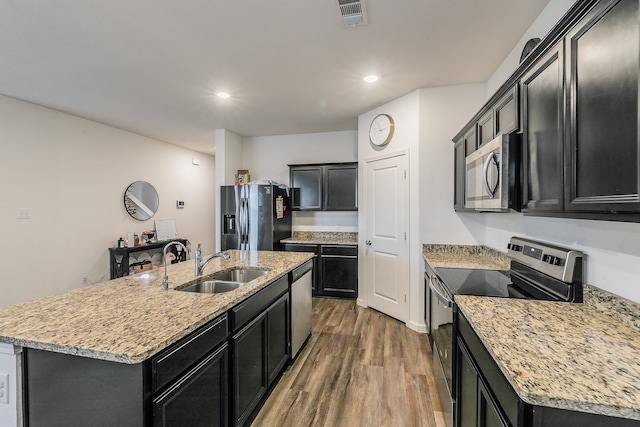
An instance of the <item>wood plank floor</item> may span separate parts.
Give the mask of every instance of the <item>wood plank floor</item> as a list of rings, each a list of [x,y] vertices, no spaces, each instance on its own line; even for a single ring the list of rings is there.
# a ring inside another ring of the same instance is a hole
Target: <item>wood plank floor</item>
[[[411,330],[401,323],[374,310],[357,306],[354,301],[314,298],[313,307],[312,337],[295,362],[285,373],[251,426],[339,426],[445,427],[431,371],[431,352],[424,335]]]

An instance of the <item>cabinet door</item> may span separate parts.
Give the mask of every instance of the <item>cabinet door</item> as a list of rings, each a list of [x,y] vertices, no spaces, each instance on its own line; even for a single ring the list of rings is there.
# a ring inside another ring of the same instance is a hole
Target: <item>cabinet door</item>
[[[337,211],[353,211],[358,209],[357,202],[357,164],[351,165],[326,165],[324,171],[324,210]]]
[[[563,211],[563,162],[564,140],[564,97],[563,46],[562,41],[539,60],[523,78],[521,82],[523,102],[523,179],[523,211]]]
[[[457,423],[457,427],[476,427],[477,423],[478,397],[478,374],[469,356],[463,341],[458,338],[457,363],[457,374],[456,395],[457,408],[456,413]]]
[[[266,391],[267,385],[266,352],[267,322],[266,312],[264,312],[232,337],[231,343],[232,347],[232,359],[233,403],[233,425],[242,426],[249,417]]]
[[[491,110],[483,115],[479,120],[477,124],[477,135],[478,145],[481,146],[491,141],[494,137],[494,128],[493,111]]]
[[[508,425],[500,413],[498,408],[487,389],[480,379],[478,382],[478,398],[477,409],[478,413],[477,418],[477,427],[507,427]]]
[[[617,0],[605,2],[586,17],[567,37],[567,66],[570,85],[571,131],[566,158],[567,164],[566,211],[609,212],[640,212],[640,173],[638,161],[639,146],[638,123],[638,77],[640,73],[640,27],[638,23],[638,1]]]
[[[323,170],[322,166],[296,166],[290,168],[290,186],[292,189],[292,210],[321,210],[323,201],[322,187],[323,185]]]
[[[357,267],[357,257],[348,257],[329,255],[321,255],[320,258],[322,283],[318,294],[324,296],[329,296],[353,299],[357,298],[357,278],[358,274]]]
[[[208,427],[213,426],[228,426],[228,384],[227,380],[228,364],[228,347],[225,343],[177,381],[168,390],[153,400],[153,426],[159,427],[183,425]]]
[[[472,126],[464,135],[463,137],[465,149],[465,157],[473,153],[477,148],[477,138],[476,127]]]
[[[518,86],[517,84],[498,100],[493,109],[494,111],[494,121],[495,135],[507,134],[519,130],[519,114],[518,91]]]
[[[466,156],[465,141],[463,137],[454,144],[454,210],[457,211],[474,211],[473,210],[465,208],[465,196],[466,174]]]
[[[272,384],[279,374],[289,359],[289,294],[287,293],[267,309],[267,357],[268,385]]]

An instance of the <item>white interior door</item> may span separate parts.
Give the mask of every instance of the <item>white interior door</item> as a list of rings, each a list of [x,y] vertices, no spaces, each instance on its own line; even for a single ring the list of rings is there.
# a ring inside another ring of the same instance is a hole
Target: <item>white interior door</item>
[[[366,247],[365,252],[365,284],[367,288],[368,306],[404,322],[408,319],[409,268],[407,230],[407,196],[408,192],[407,169],[407,155],[402,153],[391,157],[365,162]]]

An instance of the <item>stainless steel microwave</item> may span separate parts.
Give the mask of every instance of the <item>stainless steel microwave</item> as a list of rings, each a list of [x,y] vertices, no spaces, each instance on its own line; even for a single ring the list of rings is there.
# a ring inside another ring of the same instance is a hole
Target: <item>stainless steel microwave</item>
[[[518,134],[504,134],[483,145],[466,157],[465,207],[482,211],[506,211],[519,210],[520,206],[520,178],[519,174],[520,148],[521,142]]]

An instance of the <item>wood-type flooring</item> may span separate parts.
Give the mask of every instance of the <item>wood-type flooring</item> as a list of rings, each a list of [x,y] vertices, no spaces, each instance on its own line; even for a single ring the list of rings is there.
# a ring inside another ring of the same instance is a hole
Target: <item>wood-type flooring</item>
[[[312,336],[291,367],[286,371],[252,424],[255,427],[270,426],[287,427],[291,426],[372,427],[444,427],[445,423],[441,412],[431,368],[431,352],[425,336],[410,329],[400,322],[374,310],[357,306],[354,301],[314,298],[313,307]]]

